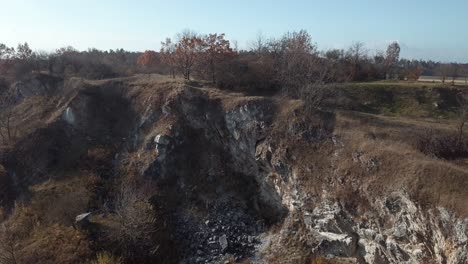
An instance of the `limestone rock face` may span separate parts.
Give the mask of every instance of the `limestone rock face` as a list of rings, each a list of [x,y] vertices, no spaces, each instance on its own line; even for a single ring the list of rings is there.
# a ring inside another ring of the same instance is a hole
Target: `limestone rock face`
[[[411,201],[405,193],[395,193],[385,201],[377,201],[368,212],[379,216],[380,225],[375,223],[376,219],[356,220],[338,204],[324,201],[311,212],[304,212],[304,220],[308,230],[319,241],[313,249],[315,253],[325,256],[332,256],[344,258],[355,258],[358,263],[425,263],[429,259],[435,259],[437,263],[467,263],[468,252],[467,237],[468,230],[467,225],[468,219],[459,219],[452,215],[442,208],[426,212]],[[392,203],[387,202],[392,199]]]
[[[67,157],[72,161],[87,155],[86,146],[112,149],[111,171],[116,173],[108,176],[109,181],[123,177],[128,172],[140,182],[150,182],[156,193],[151,200],[157,212],[161,212],[161,220],[177,248],[181,263],[221,263],[227,258],[240,262],[246,260],[256,263],[310,263],[313,257],[318,256],[331,263],[468,263],[468,219],[459,217],[446,208],[433,206],[422,207],[402,188],[378,194],[368,192],[363,183],[380,178],[372,177],[385,166],[386,158],[364,152],[356,146],[349,147],[343,138],[334,134],[334,114],[319,110],[306,112],[298,100],[280,100],[235,94],[203,88],[187,87],[181,82],[164,88],[136,77],[129,86],[126,80],[90,82],[61,106],[55,126],[62,133],[51,134],[51,126],[40,132],[50,134],[51,144],[41,147],[32,139],[29,144],[28,153],[35,149],[55,149],[57,153],[42,152],[25,160],[31,164],[18,163],[11,167],[19,173],[24,166],[47,172],[49,161]],[[350,197],[359,196],[359,200],[351,208],[337,198],[347,180],[354,189]],[[44,92],[33,81],[29,84],[18,84],[18,89],[24,97]],[[73,149],[61,152],[73,139],[79,139],[72,146],[83,148],[82,155],[66,156],[72,153],[79,153]],[[76,226],[88,225],[91,213],[76,216]],[[338,168],[343,162],[346,168],[342,174]],[[30,171],[23,171],[20,177],[30,176]],[[23,161],[23,151],[16,156]],[[51,139],[63,139],[57,143]]]
[[[83,229],[87,228],[90,224],[90,218],[92,214],[91,212],[87,212],[79,215],[75,217],[75,227]]]
[[[154,140],[154,141],[156,145],[156,152],[162,157],[167,154],[165,153],[170,149],[171,137],[170,137],[166,135],[157,135]]]

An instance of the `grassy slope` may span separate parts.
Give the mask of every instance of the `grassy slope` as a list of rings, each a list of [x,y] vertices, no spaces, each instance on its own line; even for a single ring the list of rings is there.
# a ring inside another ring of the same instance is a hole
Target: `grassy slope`
[[[440,84],[424,83],[396,82],[379,81],[381,82],[357,83],[346,84],[340,87],[346,96],[354,103],[353,107],[344,107],[350,110],[374,114],[381,114],[389,116],[416,118],[451,119],[456,118],[458,105],[456,98],[458,92],[468,93],[467,87],[461,86],[451,87],[453,86],[441,86]]]
[[[442,86],[435,84],[399,82],[371,82],[369,83],[353,83],[340,87],[346,96],[354,103],[350,106],[344,105],[342,110],[338,111],[335,133],[341,136],[346,143],[349,157],[352,151],[362,151],[370,157],[376,157],[380,163],[378,172],[371,176],[357,171],[352,159],[341,161],[339,167],[346,174],[352,175],[365,186],[368,191],[378,193],[385,190],[396,190],[403,188],[419,201],[434,205],[441,205],[461,215],[468,215],[466,200],[468,197],[465,190],[468,183],[468,167],[465,161],[466,157],[460,157],[453,160],[445,160],[421,153],[421,140],[428,137],[444,139],[451,138],[455,135],[459,105],[456,99],[457,93],[468,94],[468,87],[458,86]]]

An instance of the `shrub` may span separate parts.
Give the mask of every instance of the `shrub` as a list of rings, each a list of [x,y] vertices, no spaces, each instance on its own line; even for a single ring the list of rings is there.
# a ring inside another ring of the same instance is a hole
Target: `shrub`
[[[9,226],[5,224],[3,224],[0,228],[0,264],[7,264],[16,263],[16,253],[14,235]]]
[[[102,253],[98,253],[97,256],[96,260],[92,261],[91,264],[120,264],[122,263],[122,259],[111,254],[107,252],[100,252]]]
[[[459,143],[455,134],[443,134],[438,131],[428,129],[421,134],[416,144],[416,148],[423,153],[429,156],[445,159],[454,159],[462,157],[468,156],[467,146],[466,142]]]
[[[133,184],[122,184],[120,192],[115,199],[113,206],[109,211],[109,224],[106,231],[107,239],[112,243],[118,245],[122,255],[126,258],[135,262],[144,263],[143,259],[149,259],[158,250],[159,246],[157,242],[155,242],[156,236],[158,230],[156,212],[150,202],[151,194],[147,189],[138,188]]]
[[[321,256],[316,256],[312,257],[312,258],[310,263],[313,264],[326,264],[325,258]]]
[[[7,206],[11,204],[13,200],[14,196],[14,190],[13,188],[11,179],[2,165],[0,165],[0,207],[3,206]],[[1,216],[0,219],[1,221]]]

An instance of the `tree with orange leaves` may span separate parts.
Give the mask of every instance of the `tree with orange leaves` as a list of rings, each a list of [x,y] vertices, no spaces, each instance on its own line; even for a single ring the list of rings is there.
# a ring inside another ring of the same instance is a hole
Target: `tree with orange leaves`
[[[216,71],[217,67],[216,67],[218,63],[235,54],[230,46],[230,42],[224,38],[225,34],[224,33],[220,34],[214,33],[216,34],[209,34],[203,39],[205,48],[205,53],[204,51],[209,68],[213,83],[216,83]]]
[[[417,81],[422,73],[423,71],[422,67],[418,65],[417,66],[413,68],[408,70],[407,72],[407,76],[406,76],[409,81]]]
[[[156,52],[151,50],[147,50],[141,55],[137,58],[137,64],[142,67],[149,67],[153,66],[157,63],[158,59],[158,56]]]
[[[193,67],[200,57],[204,49],[204,42],[197,34],[187,31],[182,33],[177,44],[175,44],[175,60],[177,64],[182,70],[185,79],[190,80],[190,77]]]

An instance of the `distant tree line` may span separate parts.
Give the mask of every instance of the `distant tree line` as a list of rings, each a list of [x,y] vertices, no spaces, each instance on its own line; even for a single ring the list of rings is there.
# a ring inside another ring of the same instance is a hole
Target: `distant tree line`
[[[17,48],[9,47],[0,43],[0,82],[20,80],[32,72],[42,72],[66,78],[71,77],[81,77],[91,79],[101,79],[129,75],[135,73],[137,59],[142,53],[129,52],[122,49],[103,51],[92,48],[85,51],[79,51],[71,46],[60,48],[53,52],[36,51],[32,51],[27,43],[19,44]]]
[[[399,79],[416,80],[422,75],[439,76],[442,82],[454,82],[456,78],[468,78],[468,64],[447,63],[419,60],[408,60],[400,57],[400,45],[396,42],[390,43],[386,51],[379,51],[372,53],[360,42],[353,43],[348,49],[333,49],[320,51],[307,31],[289,32],[278,38],[266,38],[259,34],[248,49],[239,49],[228,40],[225,35],[216,33],[204,35],[189,31],[185,31],[177,35],[174,39],[168,38],[162,43],[159,51],[131,52],[122,49],[103,51],[92,48],[85,51],[79,51],[71,47],[65,47],[52,52],[33,51],[26,42],[15,48],[0,44],[0,88],[33,72],[42,72],[66,78],[73,77],[81,77],[91,79],[100,79],[131,75],[137,73],[154,73],[167,74],[173,77],[180,75],[189,80],[193,78],[211,81],[222,88],[268,93],[281,90],[297,93],[300,87],[318,83],[322,84],[353,81],[366,81],[390,79]]]

